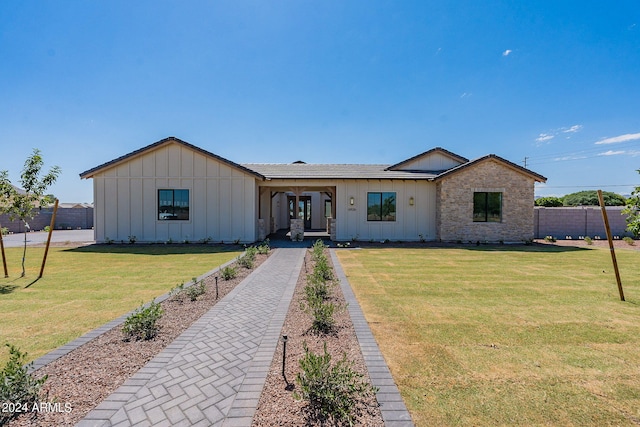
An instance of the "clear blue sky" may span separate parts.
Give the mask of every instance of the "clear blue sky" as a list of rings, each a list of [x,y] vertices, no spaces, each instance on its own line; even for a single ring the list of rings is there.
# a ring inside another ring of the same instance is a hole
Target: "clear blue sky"
[[[80,180],[78,173],[171,135],[237,162],[382,163],[395,163],[439,145],[471,159],[493,153],[523,165],[549,178],[547,185],[537,185],[536,195],[562,195],[573,191],[596,188],[627,194],[640,182],[640,62],[640,5],[637,0],[595,1],[296,1],[118,1],[31,1],[7,0],[0,2],[0,170],[8,169],[15,184],[25,159],[34,147],[41,149],[47,166],[59,165],[64,173],[51,191],[64,202],[92,201],[92,181]]]

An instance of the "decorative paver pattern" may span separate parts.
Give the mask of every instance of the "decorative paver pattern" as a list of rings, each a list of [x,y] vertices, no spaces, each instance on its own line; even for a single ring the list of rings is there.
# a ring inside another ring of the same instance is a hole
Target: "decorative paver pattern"
[[[337,257],[334,248],[330,251],[336,275],[339,281],[356,334],[372,384],[379,389],[376,397],[381,409],[383,420],[386,427],[413,427],[414,425],[388,367],[383,357],[345,274]]]
[[[94,426],[250,426],[278,340],[303,262],[305,248],[282,248],[275,251],[270,258],[253,272],[231,292],[92,411],[77,425],[81,427]]]

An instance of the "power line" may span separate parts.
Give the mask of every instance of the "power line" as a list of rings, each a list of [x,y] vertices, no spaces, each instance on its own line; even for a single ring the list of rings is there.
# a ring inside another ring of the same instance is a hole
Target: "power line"
[[[562,162],[589,159],[599,157],[607,157],[602,154],[604,147],[593,147],[586,149],[577,151],[556,153],[557,154],[548,154],[537,156],[526,156],[524,163],[528,166]],[[633,148],[640,148],[638,141],[630,141],[628,142],[620,143],[615,145],[615,149],[623,149],[627,150]],[[640,151],[636,154],[640,155]]]

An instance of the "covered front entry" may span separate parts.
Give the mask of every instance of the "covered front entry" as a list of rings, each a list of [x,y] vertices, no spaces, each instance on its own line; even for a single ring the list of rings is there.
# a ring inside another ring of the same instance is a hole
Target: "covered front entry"
[[[329,238],[331,231],[331,225],[335,220],[335,214],[336,186],[292,186],[287,184],[279,186],[260,187],[259,220],[259,227],[263,227],[264,231],[259,238],[276,232],[280,233],[285,232],[293,240],[303,239],[305,234],[312,232],[316,235],[320,233]]]

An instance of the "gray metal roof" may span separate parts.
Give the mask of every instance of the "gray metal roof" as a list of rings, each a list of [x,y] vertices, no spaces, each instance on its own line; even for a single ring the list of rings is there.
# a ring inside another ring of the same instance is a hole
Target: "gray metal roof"
[[[429,180],[436,177],[438,173],[433,173],[421,171],[411,171],[385,170],[390,166],[387,164],[383,165],[359,164],[308,164],[304,163],[284,164],[242,164],[243,167],[252,170],[268,179],[393,179],[416,180]]]

